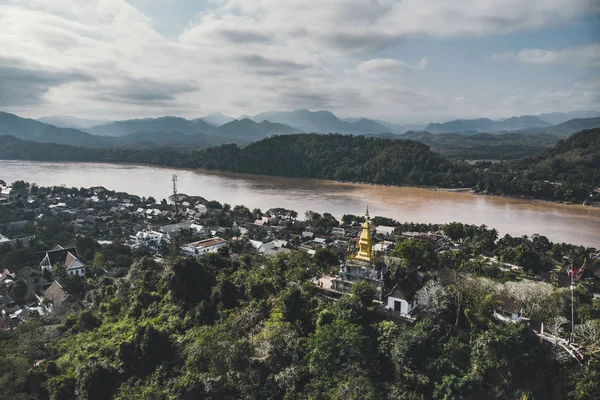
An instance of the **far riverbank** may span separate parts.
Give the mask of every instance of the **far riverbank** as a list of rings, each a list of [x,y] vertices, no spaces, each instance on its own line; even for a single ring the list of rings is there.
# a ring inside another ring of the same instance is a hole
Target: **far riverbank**
[[[275,207],[283,207],[296,210],[301,216],[307,209],[321,213],[328,212],[339,218],[344,214],[362,215],[368,205],[372,215],[386,216],[402,222],[443,223],[457,221],[496,228],[503,235],[508,233],[514,236],[543,234],[553,241],[571,243],[600,248],[600,209],[578,205],[569,205],[494,196],[477,196],[471,193],[459,193],[421,188],[357,184],[308,179],[267,176],[125,164],[62,162],[1,161],[0,179],[7,181],[24,180],[43,186],[65,185],[71,187],[105,186],[110,189],[158,199],[167,198],[172,192],[172,174],[178,175],[178,192],[190,195],[198,195],[233,205],[240,204],[264,210]]]

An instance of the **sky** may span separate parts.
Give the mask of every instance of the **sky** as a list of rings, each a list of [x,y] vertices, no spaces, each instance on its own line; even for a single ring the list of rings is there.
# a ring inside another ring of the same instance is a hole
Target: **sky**
[[[69,115],[83,118],[120,119],[174,115],[193,119],[218,111],[235,117],[271,110],[329,110],[341,117],[370,117],[398,123],[441,121],[456,118],[501,117],[559,111],[600,110],[600,0],[289,0],[0,0],[0,110],[32,118],[50,115]]]

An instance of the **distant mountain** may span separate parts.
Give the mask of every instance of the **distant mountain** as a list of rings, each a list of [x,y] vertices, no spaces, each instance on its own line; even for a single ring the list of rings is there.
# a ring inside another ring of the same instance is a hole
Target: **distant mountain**
[[[199,134],[187,135],[177,132],[148,132],[140,131],[123,136],[119,138],[114,138],[117,142],[118,146],[122,146],[140,148],[162,148],[167,147],[179,149],[200,149],[232,143],[232,139],[211,135]]]
[[[559,141],[559,137],[543,133],[537,133],[531,134],[514,132],[493,134],[481,133],[470,135],[451,133],[434,134],[427,132],[420,132],[410,131],[395,138],[417,141],[427,145],[434,151],[439,153],[448,158],[453,159],[484,160],[505,160],[519,158],[538,154],[553,146]]]
[[[184,134],[193,134],[200,133],[218,135],[218,128],[200,119],[192,121],[179,117],[165,116],[167,117],[156,118],[138,119],[118,121],[103,125],[95,126],[85,130],[88,132],[96,135],[115,136],[122,136],[133,133],[142,131],[155,132],[178,132]]]
[[[567,137],[574,133],[587,129],[591,129],[600,127],[600,117],[595,118],[584,118],[572,119],[562,123],[544,128],[539,128],[525,129],[514,131],[515,133],[526,134],[547,134],[562,138]]]
[[[560,124],[569,120],[574,119],[583,119],[600,117],[600,111],[573,111],[571,112],[557,112],[541,114],[538,117],[543,120],[548,122],[553,125]]]
[[[279,134],[283,135],[301,133],[298,129],[293,128],[284,124],[270,122],[265,120],[259,123],[247,118],[239,120],[234,120],[219,127],[218,129],[220,135],[231,139],[253,141],[262,139],[268,136]]]
[[[311,111],[303,109],[303,110],[288,111],[284,112],[271,111],[258,114],[249,118],[256,122],[261,122],[264,120],[284,124],[297,129],[303,132],[326,133],[361,134],[369,134],[389,132],[391,128],[376,121],[365,118],[360,118],[353,122],[345,121],[337,117],[329,111]]]
[[[33,119],[23,118],[10,113],[0,112],[0,135],[11,135],[23,139],[50,141],[54,139],[63,140],[67,138],[73,139],[74,143],[88,140],[91,135],[76,129],[64,128],[60,128],[53,125],[43,123]]]
[[[97,125],[106,124],[110,122],[109,120],[91,119],[85,119],[69,116],[57,115],[55,116],[49,116],[38,118],[38,121],[58,127],[63,128],[67,128],[86,129]]]
[[[243,140],[234,140],[214,135],[197,134],[191,135],[185,135],[178,132],[154,131],[139,131],[118,137],[114,136],[105,136],[95,135],[72,128],[61,128],[31,119],[23,118],[13,114],[0,112],[0,135],[10,135],[20,139],[25,139],[39,142],[99,148],[116,147],[133,147],[140,148],[167,147],[187,149],[200,149],[235,142],[243,143]],[[203,120],[200,124],[206,124]]]
[[[377,119],[371,119],[374,121],[388,128],[388,131],[391,132],[401,134],[410,131],[420,131],[424,129],[426,125],[412,124],[406,124],[404,125],[391,123],[389,122]],[[362,119],[369,119],[362,117],[349,117],[341,119],[344,121],[353,123],[358,121]]]
[[[221,113],[213,113],[211,114],[201,118],[203,120],[208,123],[217,127],[219,127],[227,123],[234,121],[236,118],[231,117],[223,114]]]
[[[514,117],[495,121],[488,118],[470,119],[463,119],[455,120],[443,123],[432,123],[428,124],[425,130],[432,133],[452,133],[471,132],[475,131],[481,133],[489,133],[505,131],[511,131],[532,128],[540,128],[550,126],[550,123],[546,122],[535,116],[525,115],[526,116]]]

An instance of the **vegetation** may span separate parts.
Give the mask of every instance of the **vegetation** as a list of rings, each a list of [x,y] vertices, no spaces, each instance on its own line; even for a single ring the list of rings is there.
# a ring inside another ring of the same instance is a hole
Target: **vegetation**
[[[426,145],[409,140],[394,140],[359,136],[304,134],[271,137],[242,148],[232,144],[204,150],[184,152],[169,148],[151,149],[125,149],[121,148],[95,149],[53,144],[36,144],[11,137],[1,137],[0,158],[52,161],[56,160],[142,163],[178,167],[211,169],[248,173],[397,185],[435,186],[448,188],[471,187],[482,193],[536,198],[563,201],[584,202],[600,183],[600,128],[575,133],[568,139],[559,141],[556,146],[539,155],[503,163],[479,162],[472,164],[452,162],[430,150]],[[600,200],[597,193],[590,200]],[[505,148],[500,146],[498,152]]]
[[[543,343],[527,326],[494,322],[492,315],[498,302],[507,298],[527,301],[527,313],[535,321],[547,321],[549,331],[557,335],[570,329],[570,291],[522,278],[570,264],[579,265],[592,249],[550,242],[544,237],[499,237],[494,229],[457,223],[441,225],[400,223],[386,217],[373,218],[394,227],[399,242],[392,254],[404,261],[385,272],[388,289],[402,272],[419,268],[425,279],[426,314],[413,324],[394,321],[374,312],[373,286],[358,282],[351,293],[334,302],[322,296],[310,279],[339,265],[340,257],[330,248],[319,249],[313,257],[295,250],[273,258],[260,256],[233,240],[228,245],[240,247],[232,258],[226,248],[198,259],[174,257],[159,264],[142,249],[134,251],[116,244],[101,246],[89,237],[77,237],[63,225],[51,220],[38,223],[39,238],[26,248],[17,245],[0,247],[0,264],[18,274],[10,296],[26,300],[43,280],[59,279],[70,294],[67,304],[40,318],[33,313],[17,329],[0,331],[0,384],[3,398],[12,399],[345,399],[596,399],[600,394],[600,299],[593,299],[583,284],[575,290],[575,335],[589,356],[583,365],[560,352],[560,348]],[[75,241],[80,257],[89,265],[88,279],[64,277],[64,267],[56,266],[49,278],[32,266],[40,261],[34,252],[50,248],[58,240]],[[265,211],[209,201],[214,214],[210,217],[230,222],[234,216],[283,218],[300,233],[296,212],[278,207]],[[425,240],[402,238],[399,233],[442,231],[461,246],[444,252]],[[331,214],[306,213],[305,218],[315,231],[326,232],[340,224]],[[505,272],[486,262],[485,254],[522,266],[525,272]],[[19,208],[1,207],[3,220],[20,217]],[[343,223],[359,224],[362,218],[346,214]],[[20,181],[13,187],[28,188],[28,184]],[[66,192],[86,189],[55,188]]]
[[[480,163],[475,166],[480,177],[478,188],[487,193],[530,196],[536,198],[581,202],[589,198],[592,189],[600,185],[600,128],[575,133],[566,140],[559,141],[555,147],[539,155],[498,165],[487,163]]]
[[[480,283],[453,281],[448,287],[446,304],[415,325],[400,325],[377,318],[370,310],[372,287],[358,285],[353,295],[348,295],[335,303],[320,300],[313,287],[302,284],[311,274],[312,262],[298,252],[272,260],[259,260],[248,256],[234,262],[216,253],[197,260],[179,259],[167,269],[148,258],[137,259],[123,278],[102,278],[92,281],[86,299],[90,307],[51,326],[34,318],[11,332],[2,332],[0,374],[4,395],[12,399],[125,399],[132,398],[175,399],[306,399],[484,398],[510,399],[519,397],[553,399],[590,399],[599,394],[597,359],[582,368],[574,361],[556,359],[550,346],[540,345],[539,340],[522,326],[498,325],[490,322],[491,302],[482,302],[485,291],[476,289]],[[462,304],[455,302],[460,291]]]

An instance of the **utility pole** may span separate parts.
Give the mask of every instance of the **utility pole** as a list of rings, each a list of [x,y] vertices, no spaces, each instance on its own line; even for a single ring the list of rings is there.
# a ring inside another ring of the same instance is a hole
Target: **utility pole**
[[[178,203],[177,184],[177,175],[173,173],[172,177],[173,187],[173,199],[175,206],[175,213],[176,215],[175,218],[177,222],[179,220],[178,207]]]
[[[571,328],[570,343],[572,343],[574,338],[574,280],[573,282],[574,274],[574,270],[571,266],[571,283],[570,287],[571,291],[571,318],[572,316],[571,323]]]

